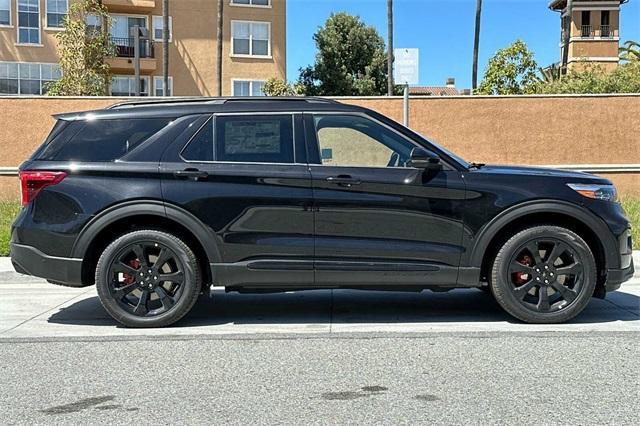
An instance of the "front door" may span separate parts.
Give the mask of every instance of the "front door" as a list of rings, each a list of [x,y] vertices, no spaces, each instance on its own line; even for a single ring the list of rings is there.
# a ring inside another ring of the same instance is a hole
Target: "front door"
[[[293,114],[253,114],[221,114],[209,117],[186,145],[171,148],[167,151],[162,165],[163,177],[162,189],[165,200],[187,210],[208,226],[222,257],[213,268],[216,284],[228,286],[241,285],[247,287],[278,286],[310,286],[313,282],[313,233],[312,192],[302,132],[293,130],[301,126],[302,116]]]
[[[321,285],[396,285],[455,284],[460,260],[463,227],[462,214],[465,192],[460,172],[445,164],[439,171],[426,171],[407,166],[410,153],[418,144],[397,132],[392,128],[365,115],[353,114],[305,114],[305,127],[309,149],[310,165],[314,197],[315,225],[316,284]]]

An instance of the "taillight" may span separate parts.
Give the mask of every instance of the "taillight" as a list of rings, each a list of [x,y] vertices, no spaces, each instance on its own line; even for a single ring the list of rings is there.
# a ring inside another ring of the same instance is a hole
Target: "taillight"
[[[20,173],[22,200],[22,205],[25,206],[36,198],[39,192],[45,187],[55,185],[61,182],[68,174],[64,172],[36,171],[21,171]]]

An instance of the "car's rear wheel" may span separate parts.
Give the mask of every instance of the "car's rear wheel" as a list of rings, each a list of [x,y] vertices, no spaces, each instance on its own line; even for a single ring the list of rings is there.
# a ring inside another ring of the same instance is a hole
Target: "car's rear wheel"
[[[160,327],[169,325],[179,320],[191,310],[199,295],[201,284],[201,276],[197,260],[191,249],[181,240],[175,236],[158,230],[141,230],[126,234],[118,238],[106,248],[99,259],[96,269],[96,286],[101,303],[110,315],[117,321],[126,326],[133,327]]]
[[[500,305],[511,315],[523,321],[531,323],[560,323],[568,320],[579,314],[587,305],[594,292],[596,281],[596,266],[593,254],[588,245],[580,236],[570,230],[555,226],[537,226],[519,232],[507,241],[498,253],[493,264],[490,283],[493,294]]]

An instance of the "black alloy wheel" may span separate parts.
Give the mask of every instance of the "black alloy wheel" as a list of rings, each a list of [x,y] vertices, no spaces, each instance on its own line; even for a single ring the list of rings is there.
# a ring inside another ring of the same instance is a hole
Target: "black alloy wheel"
[[[198,297],[201,284],[200,274],[197,261],[194,254],[184,242],[172,235],[161,231],[151,230],[143,230],[123,235],[106,248],[98,263],[96,270],[96,282],[100,299],[103,305],[113,318],[125,325],[135,327],[158,327],[168,325],[182,318],[191,308]]]
[[[496,299],[508,313],[524,321],[535,323],[554,323],[566,321],[582,311],[593,294],[596,282],[596,267],[593,255],[589,247],[582,238],[570,230],[554,226],[540,226],[523,230],[508,240],[497,255],[493,265],[491,286]]]

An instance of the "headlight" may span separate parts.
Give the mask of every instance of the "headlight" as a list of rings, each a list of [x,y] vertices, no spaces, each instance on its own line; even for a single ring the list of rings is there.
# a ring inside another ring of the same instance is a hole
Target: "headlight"
[[[617,191],[613,185],[585,184],[567,184],[569,187],[581,195],[588,198],[606,201],[610,201],[614,202],[617,201]]]

